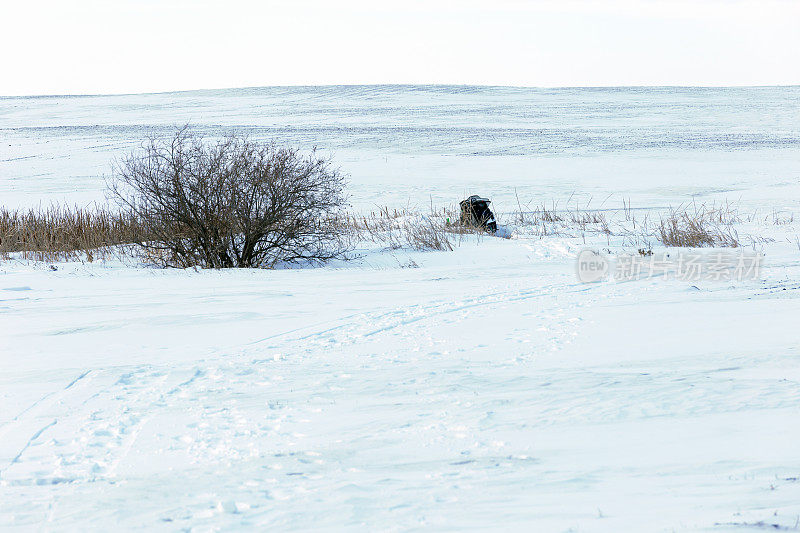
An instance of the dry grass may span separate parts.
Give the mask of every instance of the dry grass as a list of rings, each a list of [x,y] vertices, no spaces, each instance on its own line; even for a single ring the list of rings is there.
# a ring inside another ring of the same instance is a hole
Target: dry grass
[[[692,212],[686,211],[672,211],[668,217],[662,218],[656,232],[656,237],[664,246],[679,247],[740,247],[737,232],[729,226],[739,219],[732,215],[730,209],[710,209],[702,206]]]
[[[466,235],[485,235],[483,230],[463,225],[459,221],[459,212],[452,208],[431,209],[430,213],[425,215],[406,209],[391,209],[381,206],[377,211],[358,216],[348,215],[338,223],[342,233],[350,235],[353,240],[370,242],[384,246],[390,249],[397,249],[405,247],[420,251],[429,250],[452,251]]]
[[[622,209],[590,208],[591,198],[585,206],[578,206],[571,197],[566,203],[567,208],[559,209],[557,202],[541,203],[535,208],[530,207],[534,202],[522,203],[517,196],[517,211],[509,214],[516,232],[540,237],[555,236],[570,238],[583,238],[585,244],[587,235],[602,235],[610,246],[612,237],[621,238],[624,246],[641,247],[647,251],[655,240],[667,246],[694,247],[737,247],[742,245],[734,226],[746,221],[732,203],[692,205],[679,207],[653,223],[650,218],[658,211],[645,211],[636,213],[629,200],[623,200]],[[773,224],[791,224],[794,216],[773,212],[770,217]],[[754,240],[752,236],[744,237]],[[755,241],[762,242],[758,237]]]
[[[782,211],[773,210],[771,216],[773,226],[774,225],[789,225],[794,223],[794,213]]]
[[[557,202],[551,202],[550,207],[544,202],[534,208],[530,208],[531,202],[523,206],[517,197],[518,210],[509,214],[512,221],[511,224],[517,232],[525,233],[530,232],[539,237],[555,236],[576,237],[580,234],[602,234],[609,236],[613,234],[605,212],[596,209],[582,208],[576,206],[572,208],[559,209]]]
[[[588,235],[600,235],[611,244],[612,236],[624,245],[649,251],[656,242],[673,247],[722,247],[757,246],[774,239],[744,234],[741,238],[735,228],[749,220],[766,224],[788,225],[794,220],[791,214],[773,212],[767,215],[740,216],[730,204],[690,206],[671,210],[654,222],[648,220],[658,211],[635,212],[627,201],[621,209],[591,209],[574,206],[560,210],[554,202],[549,206],[543,202],[533,209],[520,205],[522,210],[505,214],[510,223],[504,226],[504,232],[542,238],[552,236],[587,240]],[[165,258],[150,257],[139,247],[124,245],[138,243],[148,239],[147,227],[133,217],[99,205],[86,209],[54,206],[46,209],[12,210],[0,208],[0,258],[13,253],[23,258],[45,261],[59,261],[69,259],[91,260],[108,256],[131,258],[150,264],[164,264]],[[325,221],[354,249],[370,243],[390,249],[401,249],[450,251],[459,246],[465,238],[480,239],[488,234],[483,230],[461,225],[458,207],[432,208],[426,213],[411,209],[390,209],[384,206],[369,214],[343,213]],[[800,238],[795,237],[794,243],[800,250]]]
[[[452,236],[446,230],[446,228],[436,221],[430,218],[426,218],[418,223],[406,225],[405,230],[406,239],[410,247],[416,250],[428,250],[451,251],[453,250]]]
[[[53,206],[45,209],[11,210],[0,207],[0,257],[8,258],[13,252],[21,258],[50,262],[77,259],[90,261],[111,255],[131,257],[149,264],[164,264],[169,259],[152,255],[166,252],[128,246],[146,241],[150,237],[146,227],[134,216],[98,206],[88,209]],[[343,214],[325,222],[334,227],[342,238],[353,244],[370,242],[392,249],[409,248],[415,250],[430,250],[451,251],[468,235],[483,235],[484,231],[460,225],[457,211],[451,208],[432,210],[427,216],[407,209],[391,210],[385,207],[367,215]]]
[[[612,237],[620,238],[623,245],[648,250],[657,242],[670,247],[739,247],[749,241],[754,245],[773,241],[771,238],[749,235],[739,236],[736,227],[748,221],[748,217],[740,215],[737,207],[730,202],[681,206],[653,221],[658,212],[654,210],[636,211],[628,200],[624,201],[621,209],[580,207],[573,202],[569,208],[559,209],[557,202],[541,203],[531,209],[532,201],[525,205],[517,199],[518,211],[508,212],[504,216],[511,222],[505,227],[515,233],[542,238],[552,236],[586,239],[587,235],[601,235],[610,246]],[[375,242],[386,243],[395,248],[406,246],[416,249],[450,250],[457,245],[461,235],[471,234],[484,235],[482,231],[460,225],[457,209],[431,210],[430,214],[424,216],[409,210],[390,210],[386,208],[362,218],[355,224]],[[791,224],[794,215],[774,212],[768,217],[772,224]]]
[[[116,246],[135,242],[146,237],[146,229],[135,217],[99,207],[87,209],[52,206],[45,209],[11,210],[0,207],[0,256],[7,257],[9,253],[19,252],[23,258],[47,261],[55,261],[83,257],[90,261],[97,257],[106,255]]]

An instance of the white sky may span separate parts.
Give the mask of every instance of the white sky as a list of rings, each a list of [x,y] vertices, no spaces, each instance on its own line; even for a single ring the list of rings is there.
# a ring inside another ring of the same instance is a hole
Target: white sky
[[[275,85],[322,84],[420,83],[549,86],[650,85],[749,85],[800,84],[800,0],[562,0],[386,0],[270,0],[0,0],[0,95],[113,93]]]

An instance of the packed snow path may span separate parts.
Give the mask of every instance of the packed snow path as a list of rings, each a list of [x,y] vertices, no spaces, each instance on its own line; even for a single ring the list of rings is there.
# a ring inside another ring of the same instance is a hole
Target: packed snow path
[[[572,269],[573,249],[566,245],[499,239],[447,253],[413,255],[420,268],[365,264],[359,267],[273,271],[192,272],[73,264],[51,271],[45,265],[5,263],[0,274],[0,526],[3,530],[152,528],[165,530],[250,528],[281,530],[336,529],[494,528],[547,531],[698,530],[719,531],[797,526],[800,509],[800,367],[796,327],[800,308],[797,260],[777,261],[759,281],[698,285],[658,279],[628,283],[578,284]]]

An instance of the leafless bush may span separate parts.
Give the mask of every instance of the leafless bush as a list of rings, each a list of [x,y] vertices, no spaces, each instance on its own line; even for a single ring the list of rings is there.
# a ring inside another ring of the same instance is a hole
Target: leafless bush
[[[52,206],[45,209],[11,210],[4,207],[0,208],[0,255],[6,256],[10,253],[19,252],[25,258],[50,261],[62,260],[81,256],[89,260],[111,253],[112,247],[148,238],[146,230],[139,219],[130,213],[119,213],[97,206],[87,209]]]
[[[155,264],[168,267],[200,266],[206,268],[251,267],[271,267],[280,262],[321,262],[344,255],[348,247],[342,239],[334,220],[345,204],[343,176],[326,159],[315,154],[304,156],[294,149],[258,143],[233,135],[213,143],[208,143],[184,129],[168,141],[152,140],[116,166],[115,179],[109,183],[112,194],[125,211],[143,221],[148,230],[148,238],[135,241]]]

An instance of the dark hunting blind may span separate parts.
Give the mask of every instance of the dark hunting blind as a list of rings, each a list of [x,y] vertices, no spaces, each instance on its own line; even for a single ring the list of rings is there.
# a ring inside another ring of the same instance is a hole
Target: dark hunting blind
[[[460,202],[461,214],[461,223],[465,225],[483,229],[493,233],[497,232],[497,224],[494,215],[487,205],[492,202],[488,199],[477,195],[473,195],[468,198]]]

